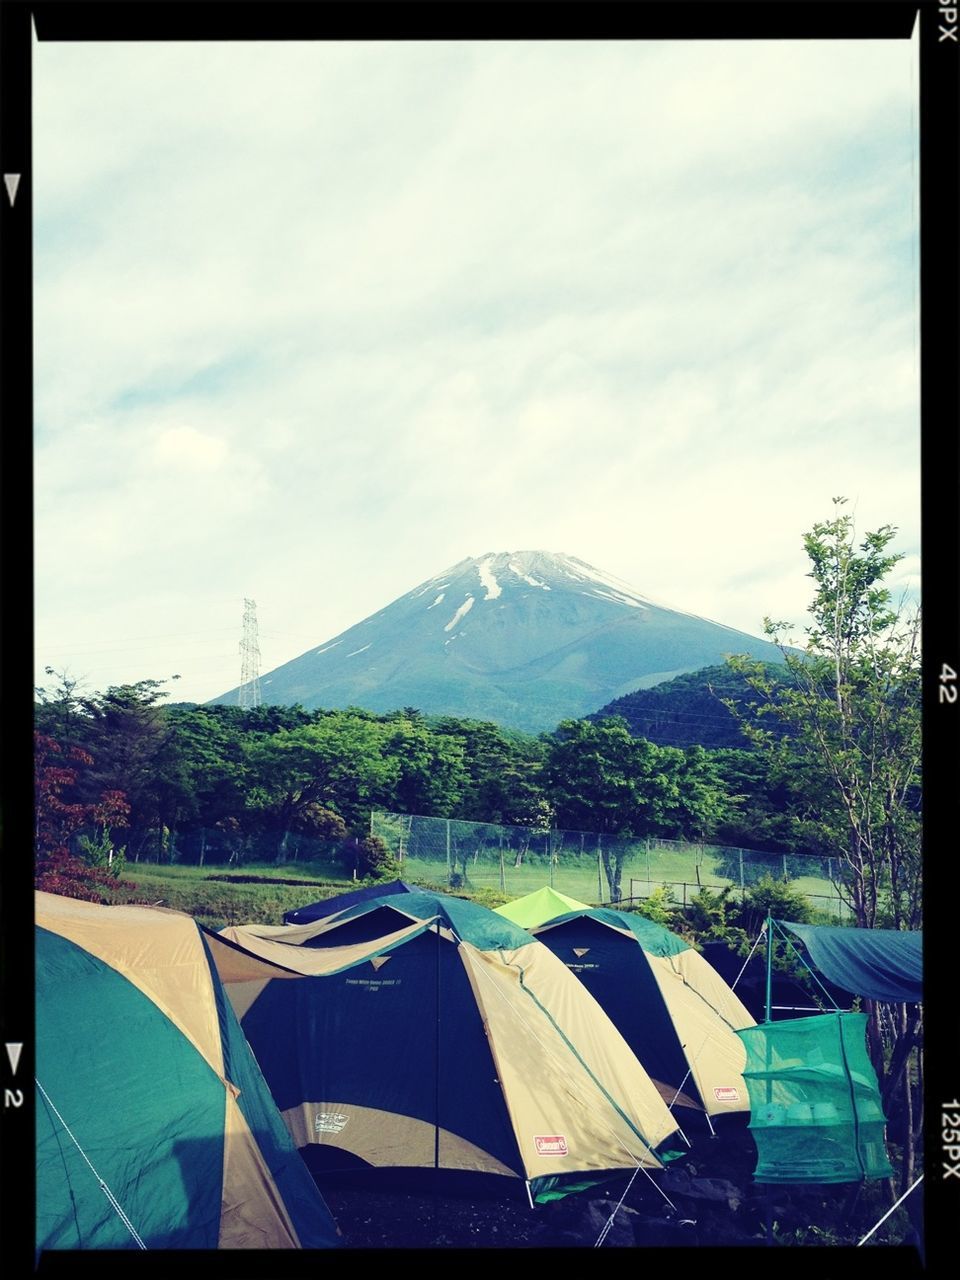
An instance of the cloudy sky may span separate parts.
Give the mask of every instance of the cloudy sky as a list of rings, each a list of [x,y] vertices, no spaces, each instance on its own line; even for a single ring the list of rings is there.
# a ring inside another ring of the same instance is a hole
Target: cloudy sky
[[[897,588],[919,586],[916,42],[538,42],[36,44],[34,54],[36,682],[49,665],[93,688],[179,673],[173,697],[204,701],[238,684],[243,597],[257,600],[263,673],[333,636],[463,557],[526,548],[569,553],[623,579],[655,599],[756,634],[766,614],[802,623],[811,592],[801,535],[845,494],[863,532],[889,522],[899,527]]]

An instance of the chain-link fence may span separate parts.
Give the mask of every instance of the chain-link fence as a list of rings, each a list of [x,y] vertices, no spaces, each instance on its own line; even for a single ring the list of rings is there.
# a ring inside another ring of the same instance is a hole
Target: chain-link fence
[[[581,901],[595,903],[645,898],[665,884],[683,905],[702,888],[719,889],[730,886],[738,897],[765,876],[786,882],[809,898],[813,905],[843,920],[850,914],[838,890],[844,865],[836,858],[766,852],[712,844],[693,844],[661,838],[621,838],[586,832],[552,830],[373,811],[370,831],[385,842],[407,878],[419,878],[456,887],[490,887],[515,897],[547,885]]]

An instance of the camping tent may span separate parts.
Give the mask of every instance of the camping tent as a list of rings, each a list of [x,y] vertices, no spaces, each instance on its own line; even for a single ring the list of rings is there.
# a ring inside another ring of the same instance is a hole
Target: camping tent
[[[348,891],[287,912],[283,916],[284,924],[305,924],[327,917],[359,902],[368,901],[372,898],[417,891],[414,887],[401,880],[396,880]]]
[[[523,897],[495,909],[496,913],[528,930],[536,926],[563,914],[582,909],[589,909],[588,905],[559,892],[550,886],[546,886]]]
[[[337,1244],[337,1228],[287,1133],[212,966],[200,928],[188,915],[142,907],[102,906],[39,892],[36,896],[36,1082],[37,1249],[319,1248]]]
[[[607,908],[587,908],[560,916],[530,931],[569,967],[603,1007],[669,1102],[684,1103],[680,1090],[702,1106],[708,1116],[749,1110],[749,1100],[743,1077],[745,1050],[735,1031],[756,1023],[735,994],[696,950],[667,929],[639,915]]]
[[[570,1180],[661,1164],[657,1151],[678,1127],[659,1094],[611,1021],[554,956],[523,930],[477,904],[440,894],[411,893],[358,903],[336,916],[309,926],[229,928],[210,944],[231,1000],[294,1139],[311,1168],[325,1170],[362,1166],[457,1171],[521,1179],[540,1197]]]

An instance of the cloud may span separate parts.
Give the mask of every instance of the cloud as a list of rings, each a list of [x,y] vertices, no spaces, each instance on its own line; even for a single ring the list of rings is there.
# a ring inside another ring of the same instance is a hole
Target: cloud
[[[209,667],[184,661],[178,696],[209,697],[232,685],[243,595],[253,595],[289,649],[264,658],[271,666],[323,641],[465,555],[527,547],[571,552],[677,606],[753,631],[764,614],[802,615],[808,591],[800,537],[838,492],[858,498],[865,525],[894,522],[911,553],[919,547],[919,453],[911,57],[908,42],[434,42],[244,45],[38,45],[35,72],[37,653],[79,651],[94,622],[122,638],[132,593],[145,614],[231,641]]]
[[[228,447],[224,440],[204,434],[189,426],[167,428],[157,436],[153,443],[151,453],[153,462],[178,470],[207,472],[219,470],[227,457]]]

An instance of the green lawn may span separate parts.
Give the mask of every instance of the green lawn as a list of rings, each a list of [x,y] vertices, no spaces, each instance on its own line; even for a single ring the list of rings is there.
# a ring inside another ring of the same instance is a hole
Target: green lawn
[[[188,912],[208,928],[219,929],[227,925],[248,923],[281,924],[285,912],[335,894],[344,892],[353,886],[353,881],[333,876],[328,870],[307,864],[263,865],[244,866],[238,871],[235,867],[162,865],[141,862],[126,864],[122,879],[133,884],[133,889],[117,888],[110,893],[114,902],[134,902]],[[282,879],[309,881],[304,884],[270,883]]]
[[[134,886],[112,890],[112,901],[157,905],[187,912],[212,929],[243,923],[281,924],[285,912],[351,889],[356,883],[321,864],[299,863],[201,867],[140,862],[127,864],[122,877]],[[499,859],[481,859],[468,863],[468,882],[462,886],[464,893],[474,893],[488,906],[522,896],[551,883],[559,891],[592,905],[607,900],[606,879],[599,885],[596,860],[561,863],[552,869],[541,859],[526,861],[518,868],[506,861],[502,894]],[[666,850],[639,854],[625,863],[622,879],[622,896],[645,897],[660,885],[669,884],[680,906],[696,894],[698,887],[696,864],[684,851]],[[405,859],[400,873],[407,881],[442,888],[450,886],[446,860]],[[836,893],[828,880],[807,876],[790,882],[811,898],[812,905],[837,915]],[[718,888],[731,882],[713,870],[708,856],[700,870],[700,884]]]
[[[700,869],[698,880],[696,863],[687,852],[671,851],[652,851],[649,857],[641,853],[625,862],[621,882],[622,897],[646,897],[660,885],[668,884],[680,905],[697,894],[700,885],[717,888],[733,883],[739,885],[739,876],[734,881],[713,869],[715,861],[708,857]],[[524,862],[519,868],[506,861],[503,871],[503,887],[507,898],[517,898],[547,885],[591,905],[608,900],[606,876],[599,883],[597,861],[587,857],[582,862],[561,862],[552,869],[542,860]],[[839,910],[835,888],[826,878],[807,876],[790,881],[809,897],[814,907],[836,914]],[[436,884],[448,883],[448,869],[445,861],[408,858],[403,861],[402,877],[412,881],[427,880]],[[481,858],[467,863],[468,887],[500,890],[501,884],[499,860]]]

